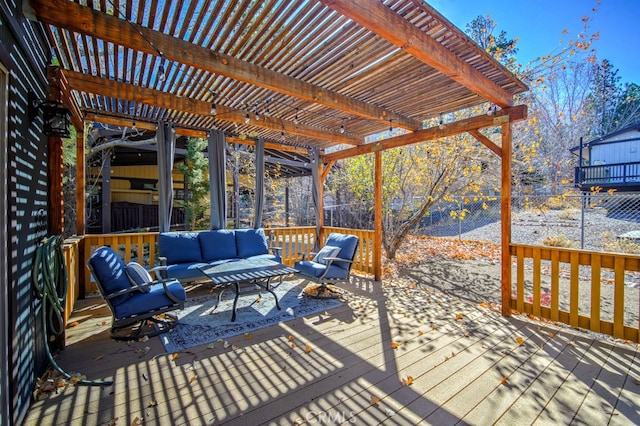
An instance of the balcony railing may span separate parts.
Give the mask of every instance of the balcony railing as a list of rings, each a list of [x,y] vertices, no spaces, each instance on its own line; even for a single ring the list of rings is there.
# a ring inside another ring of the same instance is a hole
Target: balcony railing
[[[597,186],[605,188],[615,187],[636,186],[640,186],[640,162],[633,162],[629,163],[620,163],[601,165],[584,166],[575,168],[575,181],[576,185],[580,185],[586,190],[592,187]]]

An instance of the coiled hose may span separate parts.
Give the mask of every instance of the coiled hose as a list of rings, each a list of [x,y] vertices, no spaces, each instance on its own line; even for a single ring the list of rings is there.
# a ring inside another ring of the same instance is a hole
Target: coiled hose
[[[75,378],[63,370],[54,359],[50,350],[48,340],[49,335],[59,336],[63,333],[65,324],[63,319],[64,304],[67,292],[67,276],[62,247],[62,236],[52,236],[42,240],[37,246],[32,267],[32,282],[34,291],[37,298],[42,300],[41,312],[42,330],[44,345],[48,358],[53,367],[66,379],[73,379]],[[113,381],[97,381],[79,380],[74,383],[81,385],[96,386],[111,385]]]

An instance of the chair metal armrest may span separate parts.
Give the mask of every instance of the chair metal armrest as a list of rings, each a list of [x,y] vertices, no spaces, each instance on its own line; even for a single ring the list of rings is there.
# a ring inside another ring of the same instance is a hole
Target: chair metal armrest
[[[313,257],[318,253],[316,252],[300,252],[297,254],[301,256],[301,261],[304,261],[306,258],[306,256],[310,256]]]
[[[165,292],[165,295],[175,303],[180,305],[182,309],[183,305],[184,307],[184,302],[178,299],[168,290],[167,283],[170,282],[180,282],[174,278],[171,278],[167,279],[159,280],[153,283],[162,283],[164,292]]]
[[[335,257],[327,257],[326,256],[325,261],[327,261],[325,270],[324,271],[318,278],[319,279],[324,279],[325,276],[329,270],[329,268],[332,264],[334,261],[338,261],[348,263],[350,264],[355,263],[351,260]]]
[[[269,247],[269,249],[276,255],[281,257],[282,249],[281,247],[273,246]]]
[[[168,268],[166,264],[164,265],[160,265],[148,270],[149,274],[154,273],[158,281],[159,280],[160,280],[168,278],[166,272]],[[165,260],[166,262],[166,257]]]

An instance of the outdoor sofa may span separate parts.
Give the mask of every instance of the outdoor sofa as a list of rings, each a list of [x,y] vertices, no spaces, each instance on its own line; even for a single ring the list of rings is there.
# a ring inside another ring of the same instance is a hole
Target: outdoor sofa
[[[158,242],[160,267],[167,267],[162,273],[166,277],[174,278],[182,282],[186,282],[207,279],[198,268],[208,266],[212,266],[243,259],[251,260],[258,259],[266,259],[281,262],[280,248],[274,247],[270,248],[263,228],[257,229],[230,229],[193,232],[168,232],[160,233]]]

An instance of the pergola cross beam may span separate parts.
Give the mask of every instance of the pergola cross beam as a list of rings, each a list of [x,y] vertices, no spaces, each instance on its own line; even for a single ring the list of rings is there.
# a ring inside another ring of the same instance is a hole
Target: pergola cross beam
[[[362,117],[387,123],[391,120],[395,126],[410,130],[421,129],[422,122],[394,112],[280,73],[189,42],[116,17],[73,2],[56,2],[52,0],[31,0],[30,4],[39,20],[46,23],[75,32],[88,35],[121,46],[152,55],[160,55],[169,60],[283,94]]]

